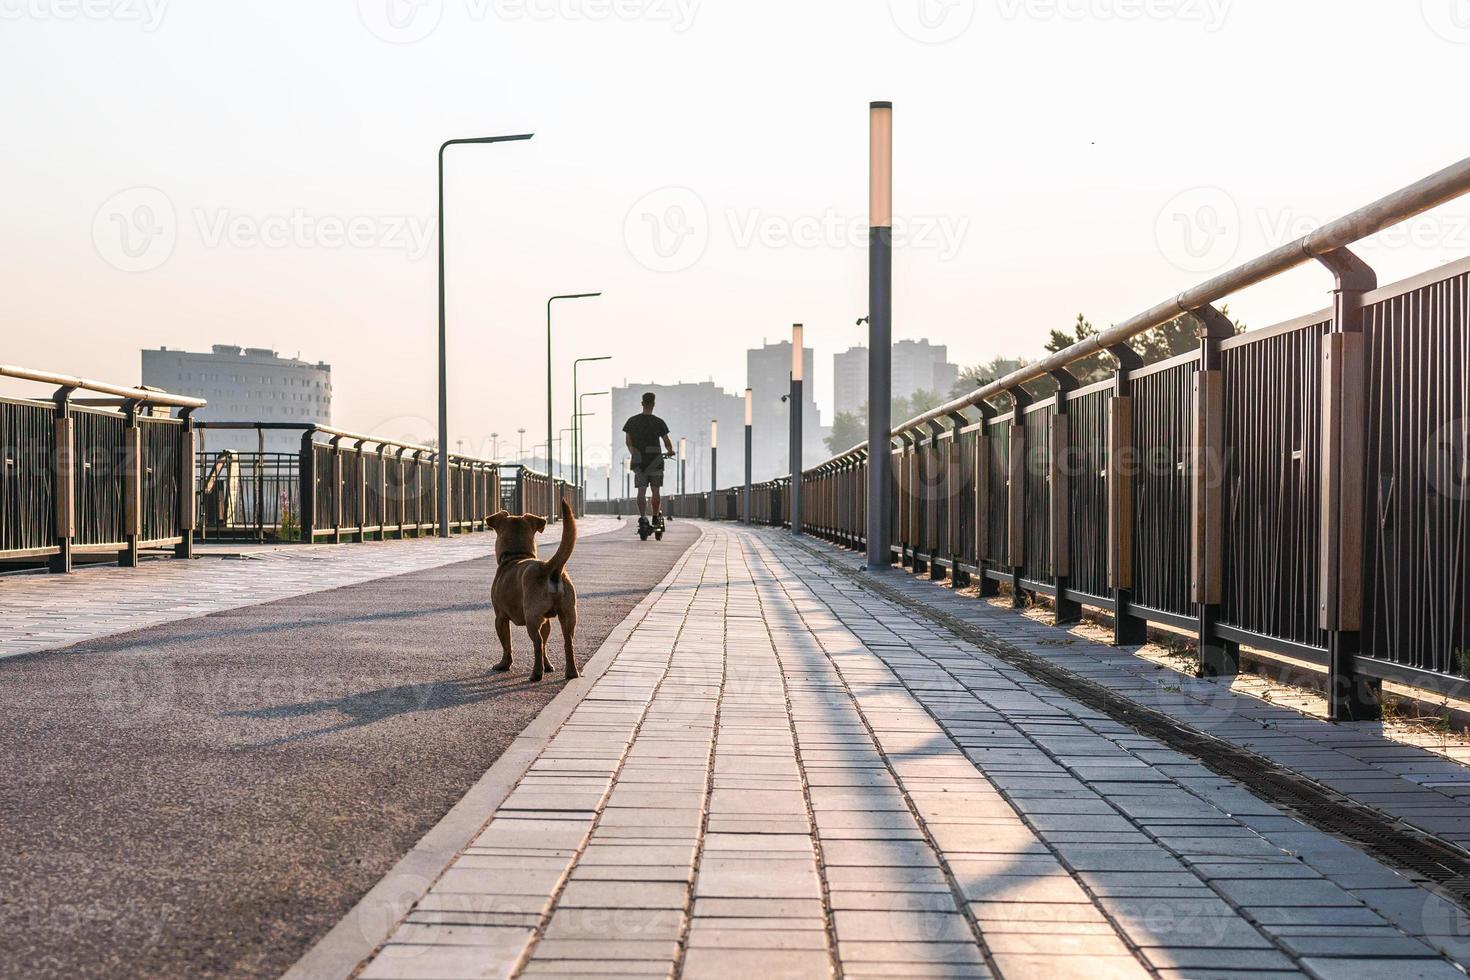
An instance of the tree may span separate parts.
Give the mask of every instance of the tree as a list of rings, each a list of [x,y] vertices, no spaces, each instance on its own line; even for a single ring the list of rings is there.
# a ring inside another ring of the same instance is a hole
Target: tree
[[[829,454],[834,455],[845,452],[865,441],[867,437],[866,405],[858,412],[839,412],[834,418],[831,434],[825,441]]]

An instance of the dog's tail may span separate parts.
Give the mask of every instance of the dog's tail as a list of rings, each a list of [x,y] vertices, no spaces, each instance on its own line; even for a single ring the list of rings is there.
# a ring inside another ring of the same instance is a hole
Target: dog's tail
[[[562,590],[562,573],[570,558],[574,549],[577,537],[577,527],[573,511],[564,496],[561,501],[561,512],[563,525],[561,537],[557,550],[547,564],[549,580],[549,591],[554,595],[559,595]]]

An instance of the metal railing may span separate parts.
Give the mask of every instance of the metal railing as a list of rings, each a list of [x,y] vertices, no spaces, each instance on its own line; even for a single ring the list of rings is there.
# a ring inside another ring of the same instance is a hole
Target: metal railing
[[[1220,676],[1238,671],[1240,644],[1310,661],[1323,668],[1333,718],[1374,717],[1383,679],[1470,698],[1470,267],[1468,259],[1384,289],[1348,245],[1470,191],[1468,159],[1096,335],[896,427],[889,447],[893,468],[888,516],[893,559],[918,572],[977,584],[984,595],[1008,583],[1018,605],[1031,593],[1052,597],[1059,622],[1075,620],[1084,604],[1113,612],[1118,643],[1141,643],[1151,621],[1198,636],[1202,673]],[[802,473],[806,532],[857,550],[866,548],[868,447],[864,444]],[[1333,307],[1269,328],[1241,334],[1211,303],[1314,260],[1334,275]],[[1199,349],[1147,366],[1127,341],[1186,314],[1198,322]],[[1067,367],[1100,351],[1111,354],[1117,367],[1108,380],[1081,386]],[[1026,385],[1049,380],[1052,397],[1034,398]]]
[[[53,572],[69,572],[77,555],[115,553],[121,565],[135,566],[143,549],[170,548],[183,557],[191,553],[195,518],[193,494],[187,490],[193,480],[191,414],[206,402],[150,389],[126,387],[50,372],[0,365],[0,377],[52,387],[51,393],[42,399],[0,398],[0,561],[45,561]],[[76,398],[76,392],[91,392],[103,398]]]
[[[432,448],[305,423],[199,422],[198,492],[203,537],[312,542],[335,542],[428,536],[438,532],[438,457]],[[544,515],[550,484],[546,475],[521,466],[503,466],[496,462],[455,455],[450,456],[450,530],[463,533],[487,530],[489,517],[501,509]],[[254,432],[258,443],[257,451],[222,450],[211,454],[208,447],[209,432]],[[265,452],[266,432],[300,432],[299,453]],[[578,495],[563,481],[554,481],[558,500],[564,494],[580,514]]]

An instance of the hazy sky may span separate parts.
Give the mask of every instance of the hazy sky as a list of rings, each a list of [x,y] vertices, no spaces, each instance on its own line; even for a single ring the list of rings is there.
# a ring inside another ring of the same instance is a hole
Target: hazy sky
[[[1098,323],[1115,321],[1467,154],[1463,101],[1470,78],[1470,0],[442,0],[0,0],[0,83],[3,87],[0,361],[135,383],[141,346],[265,345],[334,364],[337,424],[359,430],[428,435],[435,408],[435,148],[444,138],[535,131],[532,143],[452,149],[447,190],[453,435],[487,451],[489,432],[544,431],[544,300],[551,293],[605,290],[605,298],[561,305],[556,317],[558,428],[570,410],[570,358],[608,352],[617,360],[585,370],[585,390],[625,380],[706,380],[744,388],[744,350],[803,321],[817,354],[819,404],[830,414],[831,355],[862,339],[853,322],[866,311],[867,102],[896,102],[896,209],[907,230],[896,257],[895,334],[947,343],[958,362],[1037,353],[1048,331],[1084,311]],[[1386,282],[1470,253],[1470,205],[1461,202],[1361,250]],[[1326,305],[1329,277],[1312,268],[1232,299],[1233,311],[1259,327]]]

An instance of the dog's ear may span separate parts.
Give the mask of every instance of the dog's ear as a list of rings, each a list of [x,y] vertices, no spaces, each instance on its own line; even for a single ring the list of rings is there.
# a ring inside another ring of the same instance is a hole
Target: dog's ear
[[[492,529],[499,531],[506,520],[509,516],[508,512],[502,510],[492,515],[487,522]]]
[[[532,515],[527,515],[526,519],[531,522],[535,534],[540,534],[544,532],[548,524],[547,520],[541,517]]]

